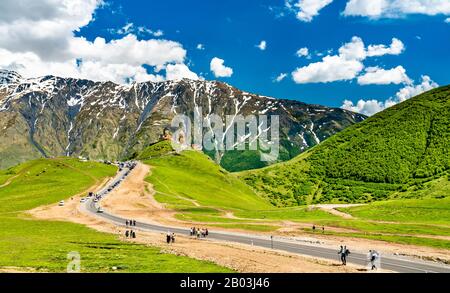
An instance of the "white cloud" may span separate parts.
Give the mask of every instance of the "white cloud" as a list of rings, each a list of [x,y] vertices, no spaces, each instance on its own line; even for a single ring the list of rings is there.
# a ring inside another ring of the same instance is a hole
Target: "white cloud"
[[[309,51],[307,47],[303,47],[303,48],[298,49],[296,53],[296,56],[299,57],[308,57],[309,55]]]
[[[343,14],[347,16],[360,16],[372,18],[394,18],[403,17],[410,14],[422,14],[431,16],[441,14],[446,15],[450,15],[450,1],[446,0],[407,0],[409,1],[401,0],[349,0],[347,3]]]
[[[142,35],[151,35],[155,37],[160,37],[164,35],[164,32],[161,30],[157,30],[155,31],[148,28],[144,26],[140,26],[136,27],[134,24],[129,22],[130,23],[127,23],[122,27],[118,29],[109,29],[108,31],[111,33],[121,35],[135,34]]]
[[[266,41],[262,40],[257,46],[256,44],[256,47],[263,51],[265,50],[267,45]]]
[[[2,0],[2,6],[0,14],[0,48],[6,49],[12,52],[36,52],[42,59],[58,59],[67,58],[66,49],[71,38],[73,38],[73,32],[86,25],[92,20],[93,12],[100,4],[100,0],[76,0],[72,1],[52,0],[44,0],[40,2],[30,0],[18,1],[12,0]]]
[[[341,80],[348,80],[352,79],[362,70],[364,66],[360,61],[354,60],[347,60],[339,56],[325,56],[321,62],[312,63],[306,66],[301,68],[297,68],[292,74],[293,80],[297,83],[304,83],[331,82]]]
[[[410,98],[432,89],[438,87],[438,84],[432,81],[430,77],[425,75],[421,77],[422,79],[421,83],[417,85],[409,85],[402,88],[397,92],[395,96],[388,99],[384,101],[379,101],[374,99],[370,100],[360,100],[355,104],[351,101],[345,99],[341,108],[370,116],[387,108],[402,102]]]
[[[362,39],[358,37],[354,36],[351,41],[341,46],[338,51],[338,55],[328,55],[322,58],[322,60],[297,69],[292,74],[293,80],[298,83],[329,82],[354,79],[364,68],[362,61],[369,57],[386,55],[387,54],[400,54],[403,50],[403,43],[400,41],[394,38],[391,45],[388,47],[384,45],[370,45],[366,48]],[[366,78],[374,77],[372,71],[371,74]],[[362,82],[366,81],[363,77]]]
[[[197,43],[196,49],[199,50],[205,50],[205,48],[204,44],[199,43],[198,45]]]
[[[357,77],[358,84],[363,85],[375,84],[379,85],[394,84],[401,84],[399,83],[410,84],[412,80],[407,76],[406,71],[401,65],[396,67],[388,70],[377,67],[369,67],[365,69],[365,73]]]
[[[129,34],[121,39],[113,40],[106,42],[104,38],[97,37],[94,42],[90,42],[83,38],[73,38],[70,42],[69,51],[72,56],[78,55],[80,58],[107,63],[125,63],[133,65],[137,65],[146,64],[151,66],[155,66],[170,63],[179,63],[183,62],[187,51],[183,49],[181,44],[173,41],[155,39],[143,40],[138,40],[135,35]]]
[[[339,56],[347,60],[363,60],[366,58],[367,52],[366,52],[364,43],[360,37],[355,36],[351,38],[351,42],[345,44],[339,48],[338,53],[339,51]]]
[[[363,114],[369,116],[370,116],[385,109],[383,103],[376,100],[360,100],[354,105],[352,101],[348,100],[344,100],[343,104],[341,108],[351,111]]]
[[[405,48],[403,42],[396,38],[393,38],[391,43],[389,47],[388,47],[384,45],[369,45],[367,49],[367,56],[369,57],[380,56],[388,54],[393,55],[397,55],[401,54],[404,50]]]
[[[292,1],[287,1],[286,6],[290,9],[296,12],[296,16],[300,21],[307,22],[311,22],[315,16],[319,15],[319,11],[334,1],[332,0],[298,0],[296,3],[292,4]]]
[[[287,74],[285,73],[281,73],[272,81],[276,82],[280,82],[286,78],[287,76]]]
[[[211,60],[210,65],[210,70],[214,73],[215,77],[231,77],[231,76],[233,73],[233,69],[224,65],[224,60],[217,57],[215,57]]]
[[[102,0],[76,0],[72,1],[58,0],[44,0],[39,2],[32,0],[17,1],[3,0],[0,16],[0,68],[15,70],[24,76],[31,77],[53,74],[65,77],[75,77],[96,80],[109,80],[122,83],[132,80],[140,81],[151,80],[157,81],[163,79],[161,75],[149,74],[143,65],[153,66],[157,68],[164,68],[171,64],[181,68],[186,57],[186,51],[180,43],[172,41],[156,39],[138,40],[136,36],[129,32],[140,30],[131,23],[126,24],[121,30],[125,36],[119,39],[113,39],[108,42],[102,38],[98,37],[92,42],[82,37],[76,37],[74,33],[92,21],[95,10],[102,4]],[[153,35],[162,35],[157,30]]]
[[[420,84],[416,85],[409,85],[399,90],[396,94],[396,99],[398,102],[402,102],[410,98],[420,94],[426,91],[430,90],[439,86],[436,82],[432,81],[430,77],[426,75],[422,76],[422,81]]]
[[[127,23],[121,28],[117,30],[112,29],[111,32],[123,35],[131,33],[133,30],[134,23]]]
[[[152,30],[147,28],[143,26],[139,26],[138,28],[137,26],[137,33],[141,35],[143,34],[147,34],[151,35],[155,37],[160,37],[164,35],[164,32],[161,30],[160,29],[156,30]]]
[[[185,64],[168,64],[166,68],[166,78],[170,80],[179,80],[183,78],[186,78],[194,80],[198,80],[199,78],[197,74],[191,71],[190,70]]]

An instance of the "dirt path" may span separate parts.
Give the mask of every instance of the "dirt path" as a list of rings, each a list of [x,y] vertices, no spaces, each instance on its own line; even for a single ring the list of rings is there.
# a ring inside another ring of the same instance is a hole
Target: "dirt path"
[[[353,219],[354,217],[350,214],[339,211],[337,208],[343,208],[354,207],[363,205],[365,204],[318,204],[316,205],[310,205],[309,207],[313,208],[317,208],[324,211],[337,216],[347,219]]]
[[[8,186],[15,178],[19,177],[22,173],[22,172],[20,173],[15,175],[7,179],[4,183],[0,185],[0,188]]]
[[[20,172],[13,176],[8,178],[4,183],[0,185],[0,188],[5,187],[12,183],[12,181],[20,176],[26,172],[32,167],[29,166],[25,168],[20,171]]]

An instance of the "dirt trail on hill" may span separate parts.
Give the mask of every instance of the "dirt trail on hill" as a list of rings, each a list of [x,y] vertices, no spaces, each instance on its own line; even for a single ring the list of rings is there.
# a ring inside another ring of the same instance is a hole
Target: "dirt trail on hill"
[[[15,178],[19,177],[22,173],[18,173],[20,174],[17,174],[7,179],[4,183],[0,185],[0,188],[8,186]]]
[[[0,189],[1,188],[5,187],[12,183],[12,181],[25,173],[32,167],[29,166],[25,168],[15,175],[12,175],[14,176],[8,178],[4,183],[0,185]]]
[[[339,211],[337,208],[343,208],[354,207],[363,205],[365,204],[319,204],[315,205],[311,205],[308,207],[316,208],[320,209],[331,214],[347,219],[353,219],[354,217],[350,214]]]

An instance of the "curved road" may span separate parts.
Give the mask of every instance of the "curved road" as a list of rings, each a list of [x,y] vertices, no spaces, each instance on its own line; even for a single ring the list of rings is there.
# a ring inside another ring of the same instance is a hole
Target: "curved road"
[[[208,238],[221,241],[249,244],[256,246],[272,249],[280,250],[292,253],[333,260],[339,259],[336,249],[314,246],[310,244],[299,243],[296,241],[275,237],[272,239],[268,236],[253,234],[244,234],[232,232],[210,232]],[[450,266],[418,260],[410,258],[391,255],[387,256],[381,256],[381,268],[390,271],[406,273],[450,273]],[[93,198],[89,198],[86,202],[82,204],[86,211],[111,222],[119,226],[125,226],[126,219],[109,213],[105,211],[98,213],[99,203],[94,202]],[[175,227],[137,222],[135,228],[141,230],[157,232],[165,232],[169,231],[182,235],[189,235],[189,230],[185,228]],[[129,168],[123,168],[109,184],[97,193],[100,197],[98,201],[108,194],[108,189],[117,186],[126,177],[130,170]],[[347,262],[358,265],[365,269],[368,262],[366,254],[353,252],[347,257]]]

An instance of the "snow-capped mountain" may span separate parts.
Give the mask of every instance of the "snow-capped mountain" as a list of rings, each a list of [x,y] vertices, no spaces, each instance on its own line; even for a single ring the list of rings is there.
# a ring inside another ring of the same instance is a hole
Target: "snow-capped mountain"
[[[204,117],[213,113],[221,116],[225,122],[225,115],[272,114],[280,115],[281,159],[288,159],[350,125],[363,120],[364,116],[341,109],[307,104],[298,101],[277,99],[244,92],[225,83],[214,81],[189,80],[135,83],[127,85],[78,79],[49,76],[27,79],[12,71],[0,70],[0,168],[4,168],[29,159],[67,155],[88,157],[92,159],[123,159],[141,150],[146,146],[159,140],[165,128],[169,126],[172,118],[177,114],[192,115],[201,108]],[[233,158],[239,158],[239,152],[233,152]],[[256,167],[244,165],[241,169]]]

